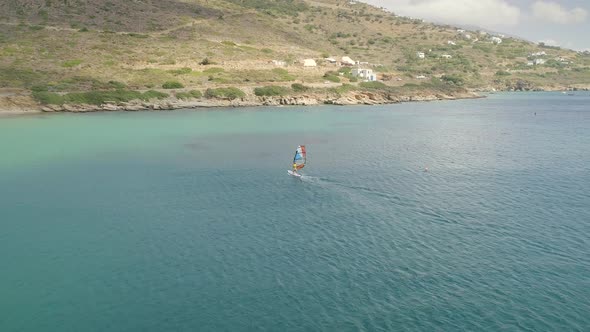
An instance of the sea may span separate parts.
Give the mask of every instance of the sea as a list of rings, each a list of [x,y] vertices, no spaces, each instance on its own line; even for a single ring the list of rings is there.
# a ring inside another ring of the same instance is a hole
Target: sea
[[[483,99],[368,106],[275,107],[78,114],[49,114],[0,118],[0,332],[25,331],[590,331],[590,92],[576,92],[572,95],[557,93],[497,93]],[[296,147],[302,143],[307,146],[307,163],[301,179],[287,175]]]

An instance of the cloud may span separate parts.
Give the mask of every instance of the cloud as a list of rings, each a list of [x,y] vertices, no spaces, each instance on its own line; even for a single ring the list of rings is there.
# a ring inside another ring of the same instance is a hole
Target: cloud
[[[549,22],[561,24],[567,24],[580,23],[585,21],[589,13],[585,9],[577,7],[573,9],[569,10],[554,2],[546,1],[538,1],[531,5],[533,16],[534,18]]]
[[[425,19],[431,21],[455,24],[463,24],[493,27],[508,26],[512,26],[518,24],[520,17],[520,8],[509,4],[503,0],[366,0],[369,2],[386,8],[396,13],[401,15]]]

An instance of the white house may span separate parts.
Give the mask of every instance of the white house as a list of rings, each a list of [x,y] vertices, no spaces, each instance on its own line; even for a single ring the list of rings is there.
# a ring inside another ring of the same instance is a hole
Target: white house
[[[332,64],[335,64],[337,62],[336,59],[328,57],[328,58],[323,59]]]
[[[286,61],[280,60],[272,60],[271,63],[276,66],[284,66],[282,67],[286,66]]]
[[[544,59],[536,58],[538,59],[534,59],[534,64],[536,65],[540,65],[545,64],[546,60]]]
[[[447,42],[448,45],[455,45],[457,44],[453,41],[449,40]]]
[[[465,30],[463,29],[457,29],[457,32],[460,33],[465,33]]]
[[[527,64],[527,66],[533,66],[534,64],[534,62],[532,61],[528,61]]]
[[[422,75],[418,75],[417,77],[416,75],[416,79],[426,79],[426,76]]]
[[[491,39],[492,43],[497,44],[498,44],[502,43],[502,39],[498,37],[495,36],[491,37]]]
[[[306,67],[316,67],[317,65],[316,61],[313,59],[304,59],[303,62],[303,66]]]
[[[355,64],[355,61],[351,59],[351,58],[347,56],[343,56],[341,59],[341,61],[342,65],[349,66],[351,66]]]
[[[423,52],[417,52],[416,54],[419,59],[425,59],[425,53]]]
[[[570,64],[570,61],[570,60],[561,56],[559,56],[554,59],[562,64],[566,64],[564,65]],[[572,64],[573,62],[573,61],[571,62]]]
[[[441,55],[442,58],[447,59],[451,59],[452,57],[452,56],[448,54],[445,54]]]
[[[539,52],[531,53],[530,56],[545,56],[546,54],[546,52],[545,51],[541,51]]]
[[[376,74],[374,74],[372,70],[368,69],[355,68],[353,69],[352,69],[351,73],[353,77],[357,77],[365,79],[369,81],[376,81],[377,79]]]

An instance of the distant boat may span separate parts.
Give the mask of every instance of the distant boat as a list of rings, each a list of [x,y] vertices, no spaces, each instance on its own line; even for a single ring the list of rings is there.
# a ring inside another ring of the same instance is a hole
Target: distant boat
[[[299,145],[296,150],[295,155],[293,161],[292,170],[288,170],[288,174],[297,177],[301,177],[302,175],[298,173],[298,169],[299,170],[305,167],[306,159],[306,150],[305,145]]]

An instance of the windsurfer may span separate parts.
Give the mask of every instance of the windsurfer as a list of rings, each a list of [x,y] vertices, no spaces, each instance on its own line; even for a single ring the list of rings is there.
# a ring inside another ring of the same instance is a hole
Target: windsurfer
[[[306,155],[305,146],[301,145],[297,147],[297,149],[293,158],[292,166],[292,170],[289,170],[289,174],[299,177],[301,176],[298,172],[298,170],[302,169],[305,165],[306,161]]]

